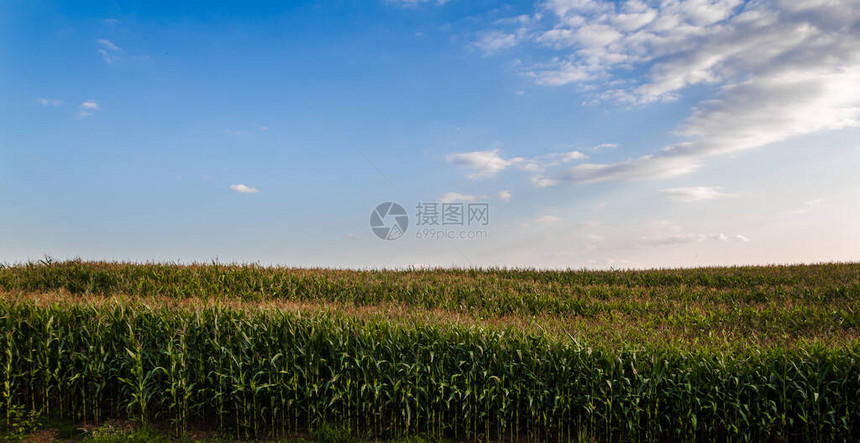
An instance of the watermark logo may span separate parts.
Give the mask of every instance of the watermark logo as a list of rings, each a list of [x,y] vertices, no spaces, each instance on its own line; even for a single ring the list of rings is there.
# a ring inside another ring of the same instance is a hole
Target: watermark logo
[[[457,203],[419,202],[416,207],[414,223],[418,228],[415,237],[419,239],[487,239],[487,230],[475,230],[476,227],[484,227],[489,225],[489,203]],[[371,229],[378,238],[385,240],[395,240],[404,236],[409,226],[409,216],[403,206],[393,202],[386,202],[377,206],[371,213],[370,225]],[[459,227],[470,229],[451,229]]]
[[[374,234],[379,238],[385,240],[395,240],[401,237],[406,233],[409,223],[409,217],[405,209],[399,204],[392,202],[385,202],[380,204],[372,211],[370,219],[370,227]]]
[[[489,223],[489,203],[447,203],[425,202],[418,204],[416,216],[417,218],[417,225],[422,226],[455,225],[466,226],[487,226]]]

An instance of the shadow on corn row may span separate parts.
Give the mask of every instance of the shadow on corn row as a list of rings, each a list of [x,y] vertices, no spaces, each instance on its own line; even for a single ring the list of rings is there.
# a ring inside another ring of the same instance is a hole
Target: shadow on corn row
[[[418,434],[464,440],[672,440],[701,438],[767,440],[848,440],[860,435],[860,345],[855,343],[831,349],[814,345],[734,354],[666,348],[603,349],[510,330],[493,331],[453,325],[412,325],[352,318],[335,314],[305,315],[274,310],[239,310],[228,308],[167,309],[130,302],[96,306],[68,303],[46,306],[2,300],[0,306],[0,407],[8,421],[16,407],[39,411],[44,416],[96,422],[113,417],[171,424],[178,435],[190,424],[204,423],[238,438],[276,437],[333,423],[356,436],[393,437]]]

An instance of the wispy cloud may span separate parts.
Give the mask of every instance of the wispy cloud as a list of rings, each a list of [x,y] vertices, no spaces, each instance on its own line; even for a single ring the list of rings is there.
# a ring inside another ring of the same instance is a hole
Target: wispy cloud
[[[61,100],[57,99],[43,98],[39,98],[38,100],[41,105],[46,106],[59,106],[65,103]]]
[[[539,11],[548,13],[540,26],[516,41],[542,47],[552,53],[543,62],[537,61],[524,71],[538,84],[552,86],[573,85],[598,100],[609,100],[632,106],[677,99],[690,85],[712,84],[717,93],[697,105],[676,131],[687,140],[643,156],[606,164],[582,164],[569,169],[562,177],[577,184],[611,180],[637,180],[678,176],[696,170],[709,158],[762,146],[816,132],[860,126],[860,32],[860,10],[854,0],[809,2],[718,0],[703,2],[661,2],[582,0],[550,0],[540,4]],[[645,73],[630,77],[631,70]]]
[[[78,108],[78,112],[75,114],[80,118],[87,117],[93,115],[94,112],[100,110],[100,106],[97,101],[93,100],[88,100],[81,103]]]
[[[261,192],[257,189],[252,187],[247,186],[244,184],[238,184],[234,185],[231,185],[230,188],[231,190],[239,193],[248,194],[255,194]]]
[[[584,159],[588,158],[588,156],[578,151],[570,151],[564,153],[558,154],[558,159],[559,157],[562,163],[567,163],[572,161]]]
[[[651,246],[668,246],[709,241],[730,242],[728,241],[750,242],[748,237],[738,234],[730,236],[723,233],[709,234],[693,233],[695,234],[673,234],[660,236],[642,237],[641,240],[643,244]]]
[[[806,214],[810,212],[821,205],[825,200],[824,198],[818,198],[806,201],[801,205],[799,207],[781,212],[781,215],[788,216],[795,216],[802,215]]]
[[[100,46],[98,50],[106,64],[110,64],[114,63],[117,59],[124,51],[118,46],[109,40],[105,39],[98,39],[97,42]]]
[[[701,165],[701,159],[687,156],[663,156],[648,155],[612,164],[596,164],[588,163],[575,166],[567,171],[562,175],[566,180],[578,183],[590,183],[611,180],[637,180],[653,178],[667,178],[682,175],[693,171]]]
[[[599,144],[591,148],[592,151],[597,151],[613,149],[617,148],[620,145],[613,143],[602,143],[604,144]]]
[[[120,48],[112,42],[106,39],[98,39],[97,42],[101,45],[108,50],[113,51],[120,52],[123,50]]]
[[[732,194],[722,192],[719,187],[712,187],[701,186],[697,187],[670,188],[659,191],[673,200],[680,202],[687,203],[706,200],[710,200],[732,196]]]
[[[544,188],[558,184],[558,180],[550,178],[540,175],[536,175],[532,176],[530,180],[533,185],[539,188]]]
[[[476,200],[479,198],[476,196],[470,195],[453,192],[448,192],[438,199],[440,203],[465,202],[471,202]]]
[[[722,233],[694,233],[687,232],[680,226],[673,221],[664,219],[651,221],[643,226],[642,231],[638,239],[632,242],[633,248],[654,247],[661,247],[710,241],[711,242],[750,242],[749,238],[741,234],[729,235]]]
[[[490,177],[512,165],[513,161],[504,159],[499,156],[499,149],[493,149],[495,150],[477,151],[462,153],[453,153],[446,156],[447,162],[464,168],[470,170],[469,178],[483,178]]]
[[[469,171],[466,175],[471,179],[489,178],[508,168],[513,168],[535,174],[532,180],[537,186],[553,184],[543,179],[541,172],[553,167],[588,158],[586,154],[578,151],[556,152],[530,158],[519,157],[507,158],[502,157],[499,149],[448,154],[446,158],[447,162],[461,167]]]
[[[468,202],[472,202],[480,200],[485,200],[497,199],[506,202],[510,202],[512,195],[510,191],[506,190],[502,190],[494,194],[472,195],[455,192],[449,192],[442,195],[438,200],[439,203]]]
[[[517,46],[518,38],[517,34],[502,32],[504,31],[493,30],[479,33],[478,39],[472,44],[477,48],[485,55],[492,55],[505,49]]]

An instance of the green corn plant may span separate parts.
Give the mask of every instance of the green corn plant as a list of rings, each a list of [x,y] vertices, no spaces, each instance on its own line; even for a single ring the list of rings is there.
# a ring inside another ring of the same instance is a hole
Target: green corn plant
[[[13,369],[15,338],[15,329],[11,323],[15,320],[10,314],[6,314],[3,319],[6,327],[4,332],[3,387],[3,400],[5,412],[5,426],[11,426],[12,422],[14,395]]]
[[[167,372],[163,367],[156,367],[146,370],[144,360],[144,349],[139,345],[131,348],[127,347],[125,349],[128,358],[127,365],[128,374],[125,377],[121,376],[117,379],[129,390],[129,395],[126,402],[126,408],[130,416],[135,418],[141,423],[146,424],[148,419],[148,407],[153,396],[157,391],[155,379],[159,372]],[[133,342],[135,339],[134,332],[129,324],[130,334],[128,338]]]
[[[0,290],[59,288],[80,298],[44,301],[27,294],[6,294],[0,302],[2,402],[8,422],[15,407],[37,408],[51,416],[79,419],[132,418],[141,422],[169,420],[180,435],[193,423],[203,423],[240,438],[271,438],[332,423],[359,437],[380,438],[419,434],[473,441],[687,440],[711,438],[730,440],[792,439],[851,440],[860,433],[860,345],[852,331],[858,325],[856,265],[621,272],[544,272],[520,270],[455,270],[392,272],[296,270],[220,265],[175,266],[52,262],[48,264],[0,269]],[[334,306],[282,308],[276,300],[334,300]],[[779,327],[808,341],[778,339]],[[825,336],[816,330],[831,325],[843,335]],[[750,330],[775,341],[744,340]],[[91,296],[128,290],[128,298]],[[225,297],[221,305],[207,293]],[[164,298],[144,298],[152,292]]]
[[[179,435],[186,435],[189,410],[189,400],[195,388],[194,383],[190,381],[188,375],[189,370],[188,357],[188,351],[186,339],[187,329],[178,330],[175,338],[166,349],[169,365],[164,371],[167,376],[169,403],[169,408],[171,412],[175,432]]]

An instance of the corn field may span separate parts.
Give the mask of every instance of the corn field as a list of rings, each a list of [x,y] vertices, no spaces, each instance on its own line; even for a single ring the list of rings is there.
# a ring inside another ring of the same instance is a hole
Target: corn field
[[[11,410],[22,407],[49,416],[89,423],[119,417],[170,424],[178,436],[195,426],[210,426],[239,439],[285,437],[330,422],[360,437],[384,438],[415,434],[469,441],[580,441],[777,440],[845,441],[860,438],[860,342],[856,339],[859,268],[852,264],[786,268],[744,268],[720,270],[610,273],[470,270],[457,271],[371,272],[302,270],[249,267],[139,265],[66,262],[0,268],[0,407],[9,423]],[[283,300],[306,300],[301,289],[285,293],[248,274],[285,282],[308,278],[320,285],[308,291],[331,303],[324,305],[282,304]],[[387,300],[348,290],[351,277],[356,288],[368,281],[410,288],[409,293],[387,295]],[[478,281],[490,297],[510,299],[509,306],[496,310],[476,297],[474,303],[454,303]],[[230,295],[215,282],[247,288],[238,295]],[[605,322],[624,330],[615,335],[595,325]],[[165,276],[135,279],[127,276],[161,271]],[[545,300],[530,306],[523,294],[537,287],[533,300]],[[690,298],[685,289],[708,297]],[[627,324],[634,313],[643,318]]]

